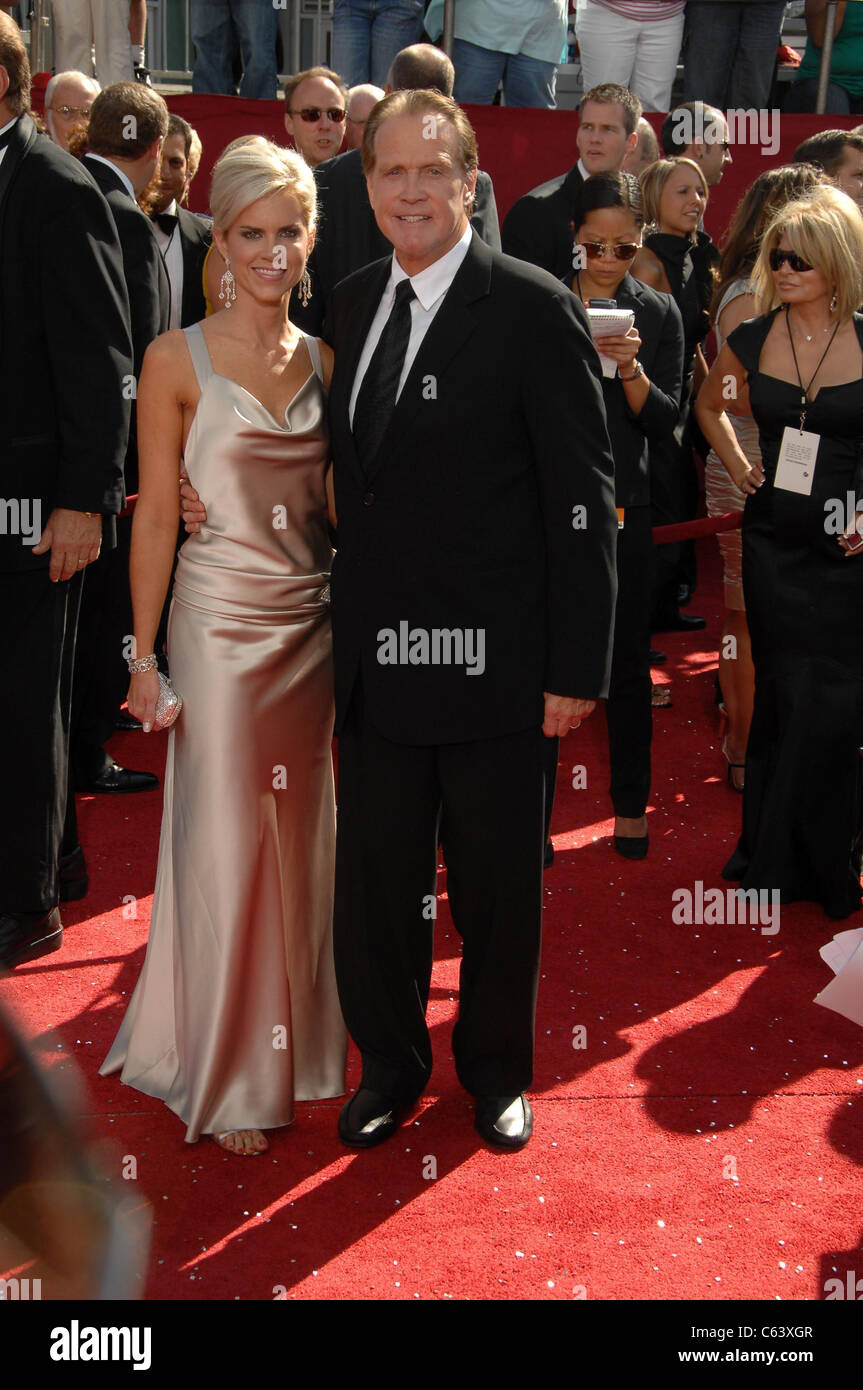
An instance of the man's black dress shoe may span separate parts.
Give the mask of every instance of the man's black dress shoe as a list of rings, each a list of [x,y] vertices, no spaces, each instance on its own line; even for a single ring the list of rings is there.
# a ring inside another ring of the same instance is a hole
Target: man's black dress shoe
[[[705,618],[700,616],[684,614],[677,612],[664,618],[660,617],[654,625],[654,631],[660,632],[683,631],[681,632],[699,630],[705,628],[706,622]]]
[[[88,893],[89,881],[83,851],[80,846],[76,846],[74,850],[65,856],[61,856],[59,863],[59,896],[61,901],[72,901],[81,899]]]
[[[79,781],[76,785],[76,791],[84,793],[128,793],[155,789],[159,785],[157,776],[148,772],[126,769],[111,761],[95,778]]]
[[[649,651],[649,664],[652,666],[664,664],[667,660],[667,654],[659,650],[651,648]]]
[[[61,947],[63,932],[59,909],[55,907],[45,914],[3,914],[0,918],[0,967],[10,969],[21,963],[52,953]]]
[[[618,836],[614,835],[614,848],[618,854],[631,860],[641,860],[647,856],[649,843],[649,836],[629,837]]]
[[[496,1147],[508,1149],[518,1149],[526,1145],[532,1135],[533,1125],[533,1111],[524,1093],[500,1097],[486,1096],[477,1098],[475,1125],[478,1132],[486,1142]]]
[[[338,1133],[343,1142],[355,1147],[368,1148],[383,1142],[393,1135],[398,1128],[401,1111],[406,1107],[400,1106],[389,1098],[367,1088],[361,1087],[343,1106],[339,1116]]]

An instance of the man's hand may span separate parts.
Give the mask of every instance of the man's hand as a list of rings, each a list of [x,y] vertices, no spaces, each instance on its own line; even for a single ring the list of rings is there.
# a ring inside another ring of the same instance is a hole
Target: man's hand
[[[849,558],[853,556],[863,554],[863,512],[856,512],[854,517],[846,527],[844,532],[838,539],[839,546],[845,551],[845,557]]]
[[[55,508],[49,516],[38,544],[33,547],[33,554],[51,553],[49,576],[51,581],[56,582],[69,579],[75,574],[97,559],[100,552],[102,536],[102,516],[97,514],[90,516],[81,511],[59,508]]]
[[[191,484],[186,472],[182,471],[180,475],[180,507],[182,519],[188,534],[197,534],[207,519],[206,509],[197,492]]]
[[[595,709],[596,701],[565,697],[544,692],[545,702],[543,732],[546,737],[564,737],[573,728],[577,728],[584,719]]]

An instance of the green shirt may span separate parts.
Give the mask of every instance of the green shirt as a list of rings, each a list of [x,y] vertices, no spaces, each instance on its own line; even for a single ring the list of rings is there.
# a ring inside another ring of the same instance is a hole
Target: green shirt
[[[863,3],[848,3],[841,29],[834,39],[830,76],[830,80],[854,96],[863,96]],[[795,80],[818,79],[822,50],[809,39],[804,56]]]

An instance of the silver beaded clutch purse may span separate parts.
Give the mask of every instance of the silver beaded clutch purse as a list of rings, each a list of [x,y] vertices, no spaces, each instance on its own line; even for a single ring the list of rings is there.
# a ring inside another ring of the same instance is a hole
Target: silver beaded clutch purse
[[[157,700],[154,719],[155,726],[159,728],[168,728],[175,723],[183,707],[183,699],[175,690],[170,680],[160,670],[159,675],[159,694]]]

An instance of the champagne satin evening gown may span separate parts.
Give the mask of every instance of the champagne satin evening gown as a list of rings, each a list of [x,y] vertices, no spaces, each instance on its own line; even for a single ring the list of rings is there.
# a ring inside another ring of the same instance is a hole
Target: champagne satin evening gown
[[[346,1038],[336,990],[332,954],[334,798],[331,746],[333,711],[330,622],[327,605],[330,562],[325,486],[328,440],[318,344],[304,334],[313,369],[279,422],[240,384],[214,372],[200,324],[184,330],[202,394],[184,452],[188,475],[207,506],[207,523],[179,551],[168,632],[170,675],[186,703],[169,737],[159,857],[149,940],[143,970],[102,1074],[120,1071],[123,1082],[164,1101],[186,1123],[186,1140],[231,1129],[279,1127],[293,1120],[294,1102],[343,1094]]]

